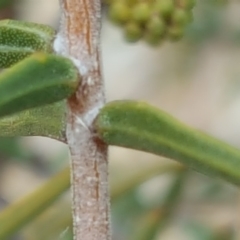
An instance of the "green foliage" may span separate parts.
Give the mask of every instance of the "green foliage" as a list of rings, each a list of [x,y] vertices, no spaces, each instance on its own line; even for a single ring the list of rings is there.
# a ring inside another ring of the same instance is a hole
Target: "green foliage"
[[[70,185],[70,168],[65,168],[57,174],[50,179],[41,187],[34,192],[22,199],[14,203],[1,212],[0,213],[0,225],[4,227],[0,229],[0,239],[4,239],[11,236],[19,230],[23,226],[33,221],[44,209],[48,207],[58,198],[60,194],[67,190]],[[148,179],[154,176],[169,172],[177,173],[179,176],[183,176],[185,171],[183,167],[179,165],[173,164],[167,164],[165,165],[146,168],[144,171],[138,171],[127,177],[125,177],[111,184],[111,198],[114,203],[120,198],[133,190],[146,179]],[[173,203],[178,195],[178,188],[173,188],[169,193],[164,204],[165,207],[170,207]],[[178,178],[177,186],[181,186],[181,181],[178,181],[183,178]],[[56,223],[50,226],[58,225],[57,221]],[[37,237],[33,239],[40,239]],[[18,212],[17,216],[14,215]],[[174,193],[176,194],[169,194]],[[40,235],[43,236],[44,234]]]
[[[50,27],[45,25],[28,22],[24,22],[12,20],[2,20],[0,23],[0,68],[12,67],[0,73],[0,93],[1,97],[0,102],[0,126],[2,126],[1,136],[35,136],[33,135],[47,136],[62,140],[65,109],[65,102],[53,104],[58,101],[65,99],[74,93],[79,83],[79,78],[78,73],[73,63],[68,59],[54,55],[46,54],[53,52],[52,45],[55,34],[55,31]]]
[[[43,136],[47,136],[62,140],[65,109],[65,102],[53,104],[58,101],[65,99],[74,93],[79,83],[79,78],[78,73],[73,63],[68,59],[59,56],[47,54],[53,52],[52,45],[55,34],[55,31],[50,27],[45,25],[28,22],[24,22],[12,20],[2,20],[0,23],[0,68],[12,67],[0,73],[0,93],[1,97],[0,102],[0,125],[2,129],[0,136]]]
[[[186,170],[181,170],[177,175],[164,198],[163,203],[160,203],[159,206],[155,207],[151,210],[147,209],[143,215],[138,222],[138,227],[136,233],[136,235],[132,238],[130,239],[137,240],[145,240],[154,239],[159,235],[166,225],[170,218],[181,196],[182,191],[184,184],[186,178],[187,172]]]
[[[37,51],[48,52],[48,53],[52,52],[52,43],[54,38],[55,32],[52,28],[45,25],[33,23],[17,21],[13,20],[2,20],[0,23],[0,68],[5,68],[11,66],[21,60],[28,56]]]
[[[233,228],[230,224],[225,226],[221,226],[221,228],[214,232],[208,227],[202,225],[202,224],[195,222],[191,222],[187,224],[186,229],[189,234],[192,238],[190,239],[197,240],[233,240],[237,239],[235,238]]]
[[[137,187],[142,183],[152,177],[166,173],[166,172],[171,173],[178,173],[183,171],[184,167],[179,164],[167,164],[160,167],[161,166],[150,166],[142,171],[130,172],[133,173],[129,177],[125,174],[123,178],[119,180],[112,184],[111,191],[111,202],[114,203],[121,197],[127,194]]]
[[[47,105],[66,98],[72,95],[75,91],[79,83],[78,77],[78,73],[71,60],[59,56],[42,53],[36,53],[3,72],[0,76],[0,97],[1,95],[0,104],[0,115],[1,117],[27,109]]]
[[[19,145],[19,138],[16,137],[12,138],[4,137],[0,137],[0,157],[2,156],[6,157],[7,156],[15,157],[20,159],[25,157],[25,155],[20,146]]]
[[[6,7],[11,4],[12,4],[13,0],[0,0],[0,8],[2,8]]]
[[[174,159],[187,165],[200,172],[219,177],[240,186],[240,151],[222,142],[199,131],[193,129],[183,124],[166,113],[145,103],[133,101],[116,101],[106,105],[100,112],[95,124],[97,132],[100,138],[108,144],[141,150]]]
[[[192,21],[192,9],[195,4],[195,0],[158,0],[152,1],[130,0],[114,0],[105,2],[109,5],[109,18],[115,23],[123,27],[124,31],[125,37],[129,42],[135,42],[141,39],[143,39],[148,43],[152,45],[158,45],[162,40],[167,39],[176,40],[182,37],[184,33],[184,30],[187,24]]]
[[[76,89],[79,83],[78,74],[72,62],[67,59],[45,53],[52,53],[52,42],[54,38],[55,32],[47,26],[38,24],[8,20],[0,22],[0,68],[12,67],[0,75],[0,118],[1,136],[49,136],[60,140],[64,139],[65,101]],[[240,152],[236,149],[205,134],[184,125],[164,112],[142,103],[124,101],[111,103],[104,107],[96,121],[96,130],[100,137],[109,144],[141,150],[174,159],[201,172],[219,177],[239,185],[240,181]],[[172,165],[149,169],[137,174],[131,173],[131,177],[127,178],[124,173],[124,181],[111,187],[112,203],[116,204],[123,196],[126,202],[131,198],[131,206],[123,210],[128,212],[129,216],[135,211],[134,221],[136,229],[132,238],[150,240],[160,232],[173,214],[179,199],[185,179],[186,171],[183,166],[172,163]],[[141,39],[155,46],[165,39],[179,39],[183,34],[185,28],[192,19],[193,0],[174,0],[141,1],[135,0],[104,0],[109,6],[109,15],[112,21],[123,27],[127,41],[135,42]],[[42,188],[18,202],[8,207],[0,213],[0,239],[10,237],[24,225],[29,223],[48,207],[57,197],[69,187],[69,168],[65,170],[52,179]],[[141,207],[135,194],[138,187],[144,181],[165,172],[176,173],[176,178],[166,195],[162,203],[157,206]],[[70,213],[64,218],[65,211],[61,211],[58,217],[49,217],[48,222],[43,218],[37,226],[39,234],[35,234],[36,229],[30,233],[29,239],[54,239],[58,237],[64,239],[72,239],[71,231],[67,232],[63,237],[58,234],[59,228],[71,225]],[[227,228],[222,232],[215,234],[209,228],[207,235],[203,229],[195,229],[196,239],[232,239],[232,228]],[[209,28],[210,19],[206,18],[206,12],[203,8],[205,22],[210,33],[214,34],[213,30],[214,24]],[[196,38],[200,41],[204,36],[200,30]],[[212,2],[226,3],[226,0],[212,0]],[[211,8],[208,15],[214,19]],[[63,209],[65,206],[57,206],[58,210]],[[52,215],[49,210],[47,217]],[[123,216],[125,222],[127,216]]]
[[[70,183],[70,179],[69,168],[63,170],[51,179],[44,185],[35,192],[5,209],[1,212],[0,217],[0,239],[2,240],[6,239],[10,236],[22,226],[26,224],[26,222],[30,221],[51,204],[59,197],[59,195],[69,188]]]
[[[64,124],[65,120],[66,108],[66,101],[61,101],[53,104],[48,104],[48,105],[26,110],[21,112],[16,113],[12,115],[0,118],[0,126],[1,130],[0,135],[2,137],[27,136],[44,136],[49,137],[63,141],[65,138],[64,129],[65,125]]]

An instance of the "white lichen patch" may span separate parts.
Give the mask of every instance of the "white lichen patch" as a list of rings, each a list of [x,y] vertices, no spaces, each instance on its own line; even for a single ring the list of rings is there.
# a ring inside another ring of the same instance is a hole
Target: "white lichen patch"
[[[94,82],[91,76],[90,75],[87,79],[87,82],[88,86],[93,86],[94,84]]]
[[[86,64],[81,62],[81,61],[74,57],[69,55],[67,49],[67,44],[65,40],[60,33],[58,33],[55,38],[53,43],[53,47],[54,51],[58,54],[66,57],[70,59],[79,71],[80,75],[83,76],[87,73],[87,71]]]
[[[63,55],[63,52],[65,48],[64,45],[65,45],[64,42],[64,38],[59,34],[57,34],[54,40],[53,44],[53,48],[55,52],[60,54]]]
[[[76,122],[86,129],[89,130],[89,128],[87,124],[81,117],[77,116],[75,116],[76,118]],[[75,132],[80,132],[80,130],[81,129],[77,128],[78,130]]]

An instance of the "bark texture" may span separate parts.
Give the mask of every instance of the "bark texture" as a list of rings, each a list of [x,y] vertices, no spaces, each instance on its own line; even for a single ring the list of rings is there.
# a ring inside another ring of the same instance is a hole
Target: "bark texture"
[[[66,56],[73,60],[78,69],[82,80],[77,92],[68,101],[67,125],[66,134],[67,142],[70,148],[71,155],[73,207],[74,240],[107,240],[111,239],[110,232],[108,178],[107,146],[93,135],[92,124],[101,107],[105,104],[104,87],[101,71],[100,56],[100,39],[101,17],[101,5],[100,0],[60,0],[61,10],[61,20],[60,29],[54,43],[54,48],[57,53]]]

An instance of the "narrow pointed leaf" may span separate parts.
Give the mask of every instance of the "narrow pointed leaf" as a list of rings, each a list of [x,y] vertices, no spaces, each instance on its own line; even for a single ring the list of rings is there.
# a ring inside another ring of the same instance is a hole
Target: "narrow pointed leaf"
[[[41,213],[47,209],[54,201],[61,194],[69,188],[70,184],[70,171],[69,166],[47,181],[45,184],[32,193],[20,200],[16,202],[9,206],[5,209],[0,212],[0,239],[7,239],[11,236],[15,234],[19,229],[27,224],[37,217]],[[117,197],[115,189],[123,189],[117,192],[118,197],[124,194],[125,192],[123,185],[125,185],[125,181],[121,181],[111,185],[111,194],[112,198]],[[171,164],[169,165],[163,166],[163,170],[159,169],[159,173],[165,170],[171,170],[179,172],[185,171],[179,166]],[[139,177],[135,175],[129,178],[130,182],[134,182],[134,178]],[[151,170],[149,173],[151,177],[152,175]],[[168,202],[172,205],[172,200]],[[16,212],[18,213],[16,216]]]
[[[40,107],[26,110],[22,112],[19,112],[10,116],[0,118],[0,137],[28,136],[44,136],[59,140],[60,141],[64,141],[65,137],[64,133],[66,109],[66,101],[61,101],[55,103]]]
[[[75,91],[79,83],[78,73],[71,60],[59,56],[42,53],[36,53],[27,58],[6,70],[0,75],[0,117],[12,114],[20,111],[53,103],[64,99],[72,95]]]
[[[217,139],[185,125],[168,114],[160,110],[145,103],[133,101],[116,101],[106,105],[101,111],[95,122],[96,131],[100,138],[108,144],[140,150],[171,158],[180,162],[200,172],[226,180],[240,186],[240,150],[237,149]]]
[[[180,199],[184,184],[187,176],[187,171],[185,170],[181,170],[177,175],[165,197],[163,203],[161,203],[161,205],[156,208],[151,210],[152,211],[147,210],[143,216],[137,223],[137,230],[135,236],[133,236],[132,240],[144,240],[155,239],[158,235],[158,238],[166,227],[172,216],[174,214],[175,208],[178,203]]]
[[[53,52],[52,47],[52,43],[55,35],[55,31],[51,27],[41,24],[11,20],[2,20],[0,23],[0,68],[5,68],[10,66],[18,62],[33,53],[37,51],[47,52],[49,53]]]
[[[115,184],[113,180],[112,183],[113,181],[111,188],[111,202],[113,203],[117,200],[122,196],[128,193],[135,188],[145,181],[157,175],[159,175],[163,174],[167,172],[176,173],[183,171],[184,167],[182,165],[174,163],[175,164],[170,163],[172,164],[166,164],[162,166],[152,165],[148,167],[138,171],[131,171],[132,175],[128,177],[125,174],[122,180],[118,180]]]
[[[70,175],[69,170],[70,169],[66,168],[54,176],[47,182],[33,193],[18,201],[0,212],[0,239],[2,240],[7,239],[11,236],[24,225],[29,222],[36,217],[55,201],[60,195],[69,188],[70,184]]]

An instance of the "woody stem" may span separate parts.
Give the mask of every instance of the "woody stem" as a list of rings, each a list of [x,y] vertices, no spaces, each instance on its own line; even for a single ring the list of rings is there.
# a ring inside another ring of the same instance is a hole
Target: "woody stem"
[[[110,230],[109,207],[110,204],[109,195],[107,151],[107,145],[95,136],[92,130],[92,124],[100,109],[105,103],[104,86],[101,71],[99,43],[100,41],[101,5],[100,0],[60,0],[61,10],[61,20],[60,29],[54,43],[54,48],[57,53],[63,55],[72,59],[79,71],[81,78],[81,83],[75,95],[68,99],[68,104],[66,134],[68,144],[70,148],[71,158],[72,195],[74,238],[76,240],[111,240],[111,235]]]

